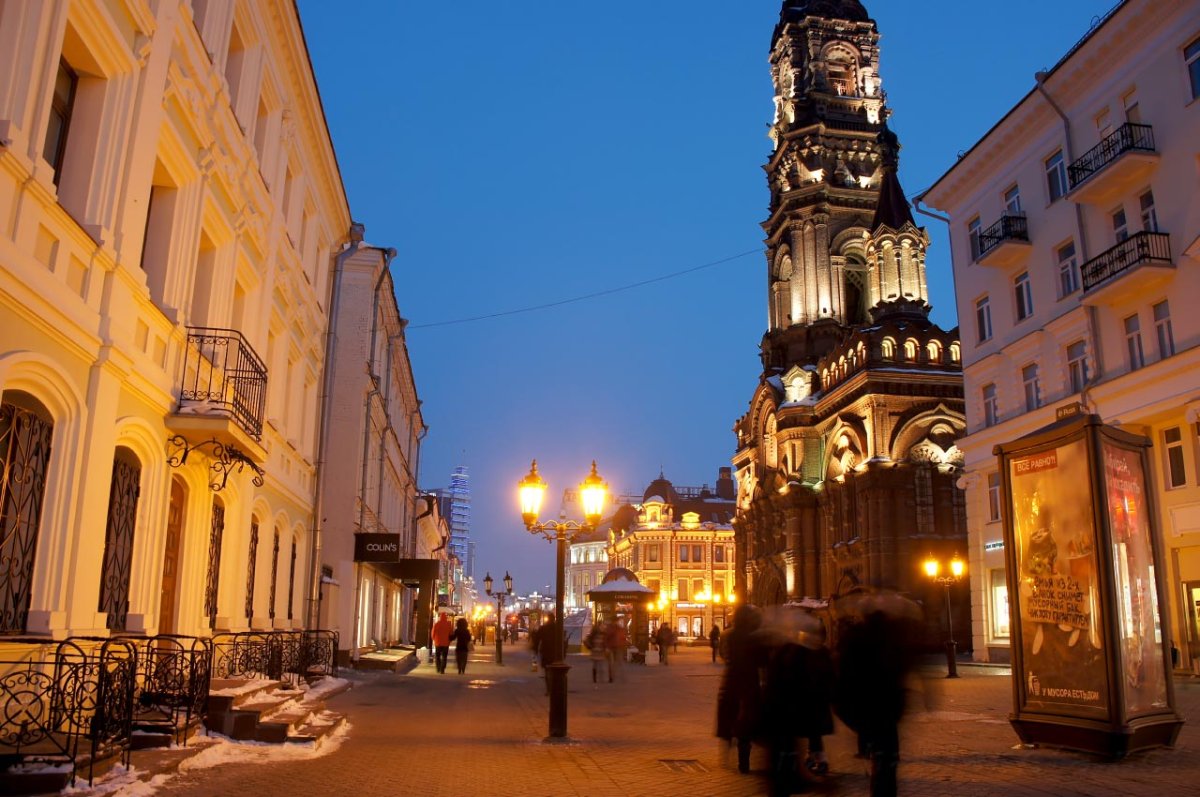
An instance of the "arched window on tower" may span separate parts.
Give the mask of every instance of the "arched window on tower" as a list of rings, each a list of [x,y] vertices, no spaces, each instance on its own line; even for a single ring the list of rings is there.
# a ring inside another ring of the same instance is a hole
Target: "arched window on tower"
[[[828,86],[832,92],[842,96],[858,96],[857,75],[857,59],[853,52],[846,47],[835,45],[826,52],[826,70]]]
[[[884,360],[895,360],[896,346],[895,341],[889,337],[883,340],[881,346],[881,355]]]
[[[915,340],[910,338],[911,339],[906,340],[904,346],[904,358],[908,361],[916,361],[918,348]]]
[[[949,346],[950,362],[958,364],[961,360],[961,349],[958,342],[954,342]]]
[[[942,360],[942,352],[941,345],[937,340],[932,340],[927,345],[927,349],[928,361],[933,364],[940,364]]]

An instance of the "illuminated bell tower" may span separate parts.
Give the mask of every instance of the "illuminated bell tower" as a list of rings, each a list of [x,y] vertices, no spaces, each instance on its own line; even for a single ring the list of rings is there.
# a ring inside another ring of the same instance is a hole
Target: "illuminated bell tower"
[[[900,187],[895,181],[895,138],[887,129],[888,110],[878,67],[878,30],[859,0],[786,0],[773,36],[770,59],[775,93],[775,112],[770,134],[775,150],[765,167],[770,188],[770,216],[763,224],[767,239],[769,325],[761,345],[764,371],[780,372],[795,366],[813,365],[843,339],[849,328],[872,323],[874,310],[909,293],[914,304],[924,302],[924,234],[917,228],[891,230],[892,238],[873,241],[881,198]],[[905,226],[897,205],[889,202],[884,221]]]

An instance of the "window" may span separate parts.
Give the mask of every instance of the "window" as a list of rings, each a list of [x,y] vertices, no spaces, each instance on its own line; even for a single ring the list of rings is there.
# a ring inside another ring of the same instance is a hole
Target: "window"
[[[1079,272],[1074,242],[1070,241],[1057,249],[1060,299],[1076,292],[1080,286]]]
[[[725,561],[725,546],[721,544],[714,545],[713,554],[713,559],[715,564],[723,564]]]
[[[1086,343],[1081,340],[1067,346],[1066,351],[1069,377],[1071,388],[1073,393],[1081,392],[1086,385],[1089,377],[1086,353]]]
[[[140,487],[141,466],[133,451],[119,446],[114,455],[108,510],[98,611],[107,613],[107,628],[112,631],[124,631],[126,627],[131,571]]]
[[[1146,364],[1146,357],[1142,349],[1142,325],[1138,320],[1137,313],[1134,314],[1125,319],[1125,350],[1129,355],[1129,371],[1135,371]]]
[[[1147,232],[1158,232],[1158,226],[1152,191],[1148,190],[1139,197],[1139,201],[1141,213],[1142,229]]]
[[[692,545],[692,561],[695,563],[703,563],[704,559],[703,550],[703,545]]]
[[[1030,317],[1033,313],[1033,301],[1031,284],[1028,272],[1024,272],[1014,279],[1014,287],[1017,315],[1017,320],[1020,321]]]
[[[1191,95],[1194,100],[1200,98],[1200,37],[1188,44],[1184,51],[1184,58],[1190,81]]]
[[[1021,203],[1018,186],[1014,185],[1004,193],[1004,199],[1005,213],[1009,215],[1021,215],[1022,211]]]
[[[983,386],[982,392],[984,415],[984,424],[988,427],[995,425],[999,419],[997,392],[996,385],[993,383]]]
[[[1038,365],[1035,363],[1025,366],[1022,370],[1022,379],[1025,401],[1025,407],[1026,411],[1031,411],[1035,410],[1041,406],[1041,400]]]
[[[692,579],[691,586],[691,593],[694,597],[700,595],[705,592],[705,584],[704,579],[700,578],[701,579]]]
[[[1010,610],[1006,577],[1004,569],[993,569],[991,573],[991,629],[993,638],[1008,638],[1010,634]]]
[[[723,601],[725,598],[726,592],[725,585],[726,583],[724,579],[716,579],[714,582],[714,587],[713,592],[715,596],[720,596]]]
[[[679,545],[679,562],[689,562],[689,546],[685,545]]]
[[[660,545],[657,543],[647,545],[647,562],[658,562],[660,553]]]
[[[981,233],[981,224],[980,220],[977,216],[968,223],[968,232],[972,259],[978,259],[981,251],[980,237]]]
[[[1111,217],[1115,242],[1120,243],[1128,238],[1127,221],[1125,212],[1122,207],[1112,212]]]
[[[1000,473],[989,473],[987,479],[988,505],[988,523],[997,523],[1000,519]]]
[[[1060,149],[1045,161],[1045,167],[1050,201],[1053,202],[1065,195],[1067,188],[1066,169],[1062,152]]]
[[[1140,329],[1139,317],[1135,314],[1124,319],[1124,326],[1129,366],[1130,370],[1137,370],[1144,366],[1144,355]]]
[[[71,113],[75,107],[75,90],[79,85],[79,78],[64,61],[58,61],[58,73],[54,79],[54,95],[50,101],[50,122],[46,126],[46,139],[42,146],[42,156],[54,169],[54,184],[58,185],[59,177],[62,173],[63,157],[67,151],[67,135],[71,127]]]
[[[5,563],[5,577],[0,580],[0,634],[19,634],[26,631],[42,510],[53,432],[53,422],[47,410],[30,395],[8,390],[0,396],[0,516],[5,517],[4,535],[0,537],[0,560]]]
[[[1182,434],[1179,427],[1173,427],[1163,431],[1163,438],[1166,457],[1166,481],[1169,489],[1172,489],[1185,486],[1187,482]]]
[[[992,335],[992,328],[989,298],[986,296],[976,301],[976,307],[978,338],[981,343],[991,339]]]
[[[1175,352],[1175,347],[1168,300],[1153,305],[1153,312],[1160,359],[1172,356]]]
[[[677,591],[676,600],[685,602],[689,600],[689,580],[685,578],[677,580]]]
[[[1122,101],[1124,107],[1126,123],[1139,124],[1142,122],[1138,99],[1135,91],[1132,91],[1123,96]]]

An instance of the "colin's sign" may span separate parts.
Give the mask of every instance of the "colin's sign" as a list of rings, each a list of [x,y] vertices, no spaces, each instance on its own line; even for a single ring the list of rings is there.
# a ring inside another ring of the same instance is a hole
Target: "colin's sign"
[[[355,535],[355,561],[362,562],[398,562],[400,558],[400,534],[359,533]]]

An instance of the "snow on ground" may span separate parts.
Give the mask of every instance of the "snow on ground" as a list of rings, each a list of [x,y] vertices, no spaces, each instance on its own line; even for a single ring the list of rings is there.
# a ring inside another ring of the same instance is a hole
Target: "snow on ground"
[[[199,753],[182,761],[178,767],[178,773],[197,773],[217,766],[240,763],[271,763],[314,759],[328,755],[338,750],[349,734],[350,723],[343,723],[340,727],[318,742],[305,744],[272,744],[257,742],[240,742],[218,735],[196,737],[189,744],[205,747]],[[85,780],[76,781],[81,785],[65,788],[61,794],[79,797],[154,797],[159,788],[171,780],[177,773],[157,774],[118,766],[88,788]]]
[[[335,678],[326,676],[308,686],[307,690],[306,701],[312,701],[323,699],[326,695],[343,690],[352,686],[349,680],[342,678]]]

